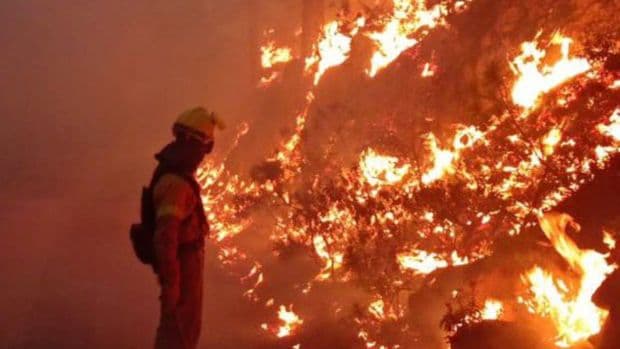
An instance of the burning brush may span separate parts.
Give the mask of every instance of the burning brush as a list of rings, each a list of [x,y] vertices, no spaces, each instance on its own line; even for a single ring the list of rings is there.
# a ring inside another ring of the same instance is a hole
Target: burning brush
[[[452,336],[454,348],[467,348],[468,336],[482,336],[486,333],[520,334],[514,348],[582,345],[600,332],[608,313],[591,302],[594,293],[615,267],[604,252],[579,247],[567,231],[571,217],[551,212],[595,178],[595,172],[605,168],[620,149],[620,87],[618,70],[609,63],[620,48],[611,46],[594,58],[574,53],[575,40],[558,32],[547,34],[541,31],[519,47],[506,67],[515,74],[502,79],[511,86],[498,106],[501,111],[476,124],[457,123],[424,133],[418,140],[406,133],[406,145],[390,147],[388,141],[356,147],[354,161],[342,163],[342,155],[332,150],[342,136],[334,133],[318,153],[310,153],[305,146],[314,124],[326,72],[348,64],[357,41],[365,44],[370,51],[363,73],[370,85],[389,68],[407,70],[404,53],[412,53],[438,30],[450,31],[449,21],[465,16],[476,1],[450,1],[394,0],[388,11],[345,16],[326,22],[309,57],[301,57],[290,48],[279,47],[270,39],[261,50],[263,66],[269,74],[279,74],[278,67],[299,59],[303,61],[307,91],[297,114],[293,135],[282,141],[277,151],[254,171],[251,180],[206,162],[197,174],[204,185],[204,201],[220,252],[220,259],[228,265],[250,263],[252,270],[242,281],[249,286],[248,299],[265,305],[274,316],[261,327],[277,341],[288,337],[287,347],[320,347],[302,333],[324,318],[344,320],[356,334],[341,347],[382,348],[445,348],[445,336]],[[269,294],[276,259],[301,255],[316,267],[312,276],[288,286],[286,296]],[[275,255],[253,261],[252,249],[242,243],[254,234],[269,234]],[[441,61],[415,65],[414,80],[431,81],[442,75]],[[335,295],[325,313],[312,313],[313,305],[327,301],[321,292]],[[499,271],[503,252],[515,259],[509,273]],[[543,255],[552,253],[561,267],[548,269]],[[469,279],[480,280],[484,285],[464,294]],[[542,325],[532,329],[515,325],[526,320]],[[362,296],[351,297],[351,291],[337,292],[337,287],[357,289]],[[268,87],[277,80],[268,77],[261,85]],[[492,279],[503,280],[514,276],[501,287]],[[532,251],[542,249],[538,263]],[[387,132],[399,136],[398,126]],[[445,331],[438,329],[442,317]],[[608,234],[607,243],[615,242]]]

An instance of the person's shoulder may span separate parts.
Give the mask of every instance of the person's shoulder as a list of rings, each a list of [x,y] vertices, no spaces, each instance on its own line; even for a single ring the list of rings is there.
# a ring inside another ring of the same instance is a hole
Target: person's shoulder
[[[160,178],[155,185],[154,190],[155,195],[160,194],[171,193],[175,193],[179,195],[187,194],[191,195],[193,191],[191,186],[188,182],[184,177],[178,174],[170,173],[166,173]]]

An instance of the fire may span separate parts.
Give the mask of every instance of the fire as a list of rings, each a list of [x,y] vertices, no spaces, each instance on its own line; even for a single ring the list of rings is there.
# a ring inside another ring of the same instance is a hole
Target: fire
[[[436,270],[448,267],[449,263],[438,255],[424,251],[412,251],[412,253],[404,253],[397,256],[400,266],[404,269],[414,271],[415,274],[429,274]]]
[[[426,78],[431,77],[435,75],[435,67],[430,63],[426,63],[423,68],[423,70],[421,74],[421,77]]]
[[[552,155],[556,147],[560,142],[562,138],[562,134],[560,128],[554,128],[542,139],[543,148],[543,152],[545,156]]]
[[[445,258],[437,254],[421,250],[415,250],[405,253],[401,253],[397,255],[398,262],[401,268],[405,270],[412,270],[415,275],[424,275],[429,274],[439,269],[447,268],[449,266],[455,266],[464,265],[469,263],[469,259],[460,257],[455,251],[451,254],[449,258]]]
[[[503,312],[503,303],[500,301],[492,299],[487,299],[483,308],[480,315],[482,320],[499,320]]]
[[[404,176],[410,171],[411,167],[409,164],[398,166],[399,160],[397,157],[387,156],[377,154],[373,149],[367,149],[361,156],[359,166],[366,182],[373,186],[389,185],[393,185],[401,182]]]
[[[316,235],[313,240],[313,244],[315,249],[316,254],[324,261],[324,266],[321,273],[315,278],[318,280],[326,280],[330,278],[334,272],[342,267],[344,256],[342,253],[337,253],[331,254],[328,250],[326,241],[324,237],[320,235]]]
[[[348,35],[340,31],[340,23],[337,21],[332,21],[324,26],[321,39],[315,47],[315,51],[314,55],[306,59],[306,72],[316,69],[314,76],[314,84],[317,85],[325,72],[330,68],[341,65],[348,59],[351,48],[352,37],[356,35],[360,28],[364,26],[366,21],[361,17],[355,22],[355,26]]]
[[[471,147],[477,142],[484,138],[484,133],[473,127],[461,127],[454,136],[453,143],[453,150],[441,149],[438,145],[438,141],[434,134],[431,133],[426,136],[427,140],[426,144],[431,153],[433,161],[433,166],[426,172],[422,176],[422,183],[428,185],[440,179],[447,174],[455,173],[454,162],[459,159],[461,151]]]
[[[434,182],[443,177],[444,174],[448,173],[453,172],[452,163],[455,158],[455,154],[451,151],[442,149],[438,146],[436,137],[432,134],[427,135],[427,144],[431,151],[433,155],[433,167],[427,172],[422,176],[422,183],[427,184]]]
[[[292,50],[287,47],[276,47],[275,42],[271,41],[264,45],[261,49],[261,64],[263,68],[268,69],[273,67],[278,64],[286,63],[292,60]]]
[[[613,250],[616,248],[617,242],[613,234],[608,231],[604,231],[604,236],[603,241],[605,245],[610,249],[608,250]]]
[[[288,310],[285,306],[281,305],[278,313],[278,317],[282,323],[278,330],[277,337],[281,338],[284,337],[290,336],[298,327],[302,325],[304,321],[296,314],[292,310],[292,306],[290,306]]]
[[[375,318],[380,319],[384,319],[386,315],[385,314],[385,304],[383,300],[382,299],[378,299],[370,304],[368,308],[369,313],[373,315]]]
[[[514,103],[522,107],[530,109],[536,107],[540,97],[545,93],[548,92],[566,81],[586,72],[591,69],[590,63],[585,58],[570,58],[570,47],[572,40],[557,33],[550,43],[561,46],[561,53],[562,57],[552,66],[542,65],[542,62],[546,55],[546,51],[539,48],[538,41],[526,42],[521,45],[522,53],[512,61],[512,68],[519,77],[512,90],[512,98]]]
[[[603,67],[569,55],[571,39],[556,34],[549,45],[559,47],[562,55],[553,63],[544,60],[549,54],[538,38],[522,45],[523,53],[511,64],[518,76],[511,95],[525,117],[517,118],[510,107],[476,125],[443,125],[442,130],[427,129],[422,148],[384,149],[390,143],[370,144],[354,154],[352,163],[339,163],[326,155],[316,167],[302,145],[312,134],[306,127],[313,111],[323,108],[314,98],[325,71],[342,65],[351,57],[351,45],[357,35],[367,37],[374,45],[366,75],[373,77],[418,43],[434,27],[445,25],[446,16],[466,9],[470,1],[433,1],[430,7],[423,0],[395,0],[389,14],[365,13],[352,22],[340,19],[326,22],[310,56],[306,58],[306,73],[313,77],[303,101],[290,119],[294,132],[276,143],[276,150],[264,161],[278,174],[268,179],[247,179],[226,166],[207,161],[196,174],[204,188],[203,200],[223,263],[245,262],[250,272],[241,282],[250,289],[245,296],[270,308],[276,303],[275,295],[260,295],[275,278],[270,262],[253,265],[251,252],[235,246],[242,234],[262,234],[274,244],[275,255],[290,248],[310,254],[318,273],[291,288],[310,299],[318,282],[337,283],[363,287],[377,296],[356,322],[358,332],[368,348],[398,348],[399,344],[381,345],[383,323],[399,327],[405,317],[398,305],[403,288],[434,280],[433,272],[470,263],[493,254],[494,242],[530,230],[538,214],[554,207],[592,179],[595,167],[602,167],[620,148],[620,108],[608,115],[617,105],[602,107],[585,122],[580,112],[559,116],[548,110],[544,95],[556,87],[559,94],[570,90],[577,97],[578,87],[563,84],[578,76],[584,85],[599,79]],[[561,225],[547,223],[556,219],[545,215],[540,223],[554,246],[578,276],[578,283],[566,282],[537,266],[524,276],[533,296],[526,303],[531,311],[547,318],[557,329],[559,345],[570,345],[598,332],[607,314],[590,303],[591,294],[611,270],[603,255],[595,251],[581,250],[566,235]],[[277,326],[262,326],[280,338],[290,336],[304,323],[291,306],[279,306]],[[292,53],[271,43],[262,50],[269,73],[266,84],[279,76],[274,67],[292,58]],[[476,302],[472,321],[500,319],[507,304],[488,298],[480,311]],[[574,97],[565,92],[553,108],[567,108]],[[435,62],[423,65],[422,78],[434,75]],[[599,93],[617,88],[607,80]],[[403,336],[417,331],[407,326],[402,327]],[[414,74],[419,79],[421,65],[417,65]],[[273,226],[266,222],[273,217]],[[606,238],[611,247],[613,238]]]
[[[598,125],[598,130],[600,133],[610,137],[615,141],[620,141],[620,107],[613,112],[614,113],[610,116],[608,124],[602,124]]]
[[[291,336],[299,327],[303,325],[304,321],[292,310],[292,305],[288,307],[281,305],[278,311],[278,318],[281,324],[276,328],[272,330],[277,338],[282,338]],[[266,331],[270,331],[270,326],[267,324],[262,324],[261,328]]]
[[[426,9],[426,5],[424,0],[403,0],[393,0],[393,12],[386,22],[382,30],[366,34],[377,45],[377,51],[375,51],[371,59],[370,67],[367,72],[368,76],[375,77],[379,71],[385,68],[395,60],[405,51],[417,45],[419,41],[411,36],[417,33],[421,36],[425,34],[417,32],[425,28],[430,29],[444,23],[443,19],[447,13],[447,9],[446,5],[441,3],[436,5],[429,9]]]
[[[404,51],[412,47],[419,42],[415,39],[410,39],[403,33],[398,20],[394,19],[387,24],[382,32],[370,33],[369,37],[375,41],[379,47],[371,59],[371,66],[368,72],[369,77],[374,77],[380,70],[384,68],[397,58]]]
[[[556,344],[561,347],[568,347],[599,333],[608,313],[594,304],[591,299],[594,293],[606,278],[616,268],[607,263],[605,255],[592,250],[582,250],[567,235],[566,228],[574,222],[569,215],[555,213],[548,213],[540,218],[540,226],[557,251],[568,263],[573,271],[579,275],[579,288],[575,290],[571,289],[561,280],[537,266],[526,274],[526,278],[534,298],[528,304],[531,311],[550,318],[553,322],[557,331],[557,339]]]

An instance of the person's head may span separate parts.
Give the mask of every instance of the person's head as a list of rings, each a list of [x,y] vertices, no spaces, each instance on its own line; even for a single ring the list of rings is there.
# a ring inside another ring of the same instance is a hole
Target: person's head
[[[216,127],[221,130],[225,128],[225,126],[221,119],[213,112],[208,111],[202,107],[195,107],[180,114],[173,126],[173,133],[178,141],[187,142],[194,145],[206,155],[212,152],[215,141],[214,136]]]
[[[215,128],[224,129],[225,125],[214,112],[208,112],[204,107],[197,107],[186,111],[179,115],[172,128],[173,133],[175,137],[175,141],[165,148],[162,152],[158,154],[158,159],[170,165],[189,171],[193,171],[200,164],[204,157],[213,150]]]

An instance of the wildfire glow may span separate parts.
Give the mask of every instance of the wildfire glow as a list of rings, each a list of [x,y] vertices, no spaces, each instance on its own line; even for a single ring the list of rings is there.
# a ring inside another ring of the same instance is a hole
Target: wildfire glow
[[[608,232],[609,231],[604,231],[604,236],[603,241],[605,244],[609,249],[609,250],[613,250],[616,248],[617,242],[615,238],[612,233]]]
[[[552,155],[557,145],[560,143],[562,136],[561,130],[558,128],[554,128],[542,139],[543,149],[544,155],[547,156]]]
[[[612,138],[616,141],[620,141],[620,108],[615,110],[613,114],[610,117],[608,124],[602,124],[598,126],[599,132]]]
[[[397,157],[378,155],[373,149],[369,149],[361,155],[359,166],[366,181],[373,186],[388,185],[392,185],[400,182],[403,178],[410,170],[411,166],[407,164],[406,165],[398,166],[399,160]]]
[[[381,70],[385,68],[401,55],[404,51],[418,44],[418,40],[411,37],[422,28],[433,28],[442,23],[446,13],[446,5],[440,3],[427,10],[425,0],[393,0],[393,12],[390,17],[386,19],[386,23],[381,31],[373,32],[366,34],[373,40],[377,47],[371,59],[370,67],[367,72],[368,76],[373,77]]]
[[[462,150],[472,147],[478,141],[484,138],[484,133],[473,127],[460,127],[454,137],[453,144],[453,150],[442,149],[439,147],[437,138],[432,133],[427,135],[426,144],[431,154],[433,161],[433,166],[422,175],[422,183],[428,185],[440,179],[446,174],[450,174],[455,172],[453,164],[458,159]]]
[[[337,270],[342,266],[344,255],[341,253],[336,253],[332,254],[328,251],[326,242],[324,237],[320,235],[316,235],[313,240],[313,244],[315,249],[316,254],[324,261],[324,266],[321,273],[315,278],[318,280],[325,280],[329,279],[333,272]],[[338,219],[336,215],[336,217],[332,217],[332,219]],[[331,213],[337,215],[339,213]]]
[[[271,41],[261,48],[261,64],[263,68],[267,69],[271,68],[277,64],[286,63],[292,60],[292,50],[287,47],[276,47],[275,42]]]
[[[375,317],[378,319],[384,319],[385,317],[385,304],[383,300],[382,299],[378,299],[370,304],[368,308],[369,313],[370,313]]]
[[[423,70],[421,74],[421,77],[426,78],[431,77],[435,75],[435,71],[433,65],[430,63],[426,63],[423,68]]]
[[[397,257],[398,262],[403,270],[412,270],[417,275],[424,275],[429,274],[439,269],[447,268],[449,265],[456,266],[468,264],[469,260],[465,258],[462,258],[454,251],[449,258],[445,258],[437,254],[421,250],[413,250],[415,251],[399,254]]]
[[[498,320],[503,312],[503,303],[497,300],[489,299],[485,301],[484,307],[481,311],[481,319],[486,320]]]
[[[291,335],[298,327],[302,325],[304,321],[296,314],[292,310],[292,306],[288,309],[283,305],[281,305],[278,312],[278,317],[281,322],[281,324],[278,329],[276,336],[280,338],[287,337]]]
[[[222,261],[230,265],[237,260],[253,263],[239,248],[230,246],[242,232],[263,233],[275,244],[275,255],[290,248],[310,254],[319,272],[294,290],[311,298],[317,282],[374,282],[380,275],[382,284],[371,284],[376,297],[355,321],[367,348],[398,348],[398,344],[382,345],[379,332],[384,321],[403,319],[404,314],[394,296],[405,285],[418,285],[420,280],[435,281],[432,272],[469,263],[493,254],[493,242],[500,236],[516,235],[536,225],[535,216],[554,207],[592,179],[595,166],[603,168],[612,155],[620,151],[620,108],[609,116],[615,105],[600,108],[606,112],[587,116],[589,128],[581,127],[584,116],[558,117],[551,112],[541,115],[534,109],[547,105],[544,95],[556,87],[558,93],[570,92],[577,96],[579,86],[561,86],[582,73],[584,85],[605,75],[597,63],[592,66],[584,59],[569,57],[570,39],[556,34],[548,47],[558,47],[561,54],[555,62],[549,62],[550,52],[539,43],[539,38],[522,45],[523,53],[511,63],[517,77],[512,93],[515,104],[522,107],[521,114],[530,117],[514,118],[510,107],[473,126],[456,124],[426,131],[424,147],[384,150],[391,142],[367,145],[348,163],[341,163],[339,157],[326,154],[317,167],[302,145],[313,133],[305,128],[316,107],[322,110],[321,98],[315,103],[314,95],[325,72],[342,65],[350,58],[353,39],[359,35],[373,44],[367,74],[372,78],[424,38],[431,28],[444,24],[446,16],[465,9],[470,1],[433,1],[430,7],[423,0],[394,0],[389,12],[360,15],[354,22],[340,18],[324,24],[311,56],[306,58],[305,72],[314,78],[302,102],[289,121],[295,130],[274,145],[277,149],[265,160],[267,176],[249,179],[213,162],[206,162],[196,175],[204,188],[203,199]],[[603,255],[595,251],[580,250],[564,231],[563,218],[547,214],[539,221],[550,241],[578,277],[568,282],[538,266],[523,276],[532,296],[524,301],[529,310],[555,326],[559,346],[572,345],[598,332],[607,314],[593,305],[589,298],[611,270]],[[259,301],[259,295],[274,278],[273,271],[264,263],[244,268],[242,284],[250,288],[245,296],[268,307],[278,304],[275,295],[268,295],[268,302]],[[275,67],[293,58],[290,50],[270,43],[262,51],[261,63],[271,75],[265,79],[265,86],[279,77]],[[264,329],[280,338],[292,335],[304,322],[290,307],[279,306],[278,325],[263,325]],[[505,307],[512,309],[510,304],[488,298],[478,315],[478,306],[463,322],[500,319]],[[553,106],[562,109],[570,103],[572,96],[566,93]],[[422,77],[433,76],[435,62],[423,65]],[[276,224],[263,227],[267,210]],[[607,80],[601,93],[617,88]],[[412,74],[419,79],[421,65],[416,65]],[[605,238],[610,247],[615,240]]]
[[[360,17],[356,22],[356,26],[348,35],[340,31],[340,25],[338,21],[333,21],[325,25],[322,32],[322,36],[315,48],[315,54],[306,59],[306,71],[309,71],[316,66],[314,76],[314,84],[317,85],[325,72],[330,68],[341,65],[348,59],[351,48],[352,37],[356,34],[359,29],[365,25],[364,19]]]
[[[578,289],[572,290],[563,282],[541,268],[536,267],[526,274],[526,278],[534,298],[528,304],[531,311],[550,318],[553,322],[557,331],[557,346],[568,347],[599,333],[608,313],[594,304],[591,299],[594,293],[614,268],[607,263],[605,255],[592,250],[582,250],[566,235],[566,228],[573,222],[571,216],[555,213],[548,213],[540,218],[540,226],[557,251],[580,277]]]
[[[562,57],[552,66],[542,65],[542,62],[546,55],[546,51],[538,48],[538,41],[526,42],[522,44],[522,54],[515,58],[512,65],[515,72],[519,77],[513,88],[512,93],[513,102],[518,105],[525,108],[532,108],[536,106],[539,99],[543,94],[558,86],[566,81],[591,69],[591,65],[586,59],[580,58],[571,58],[569,54],[572,40],[557,33],[551,42],[556,45],[560,45]]]

